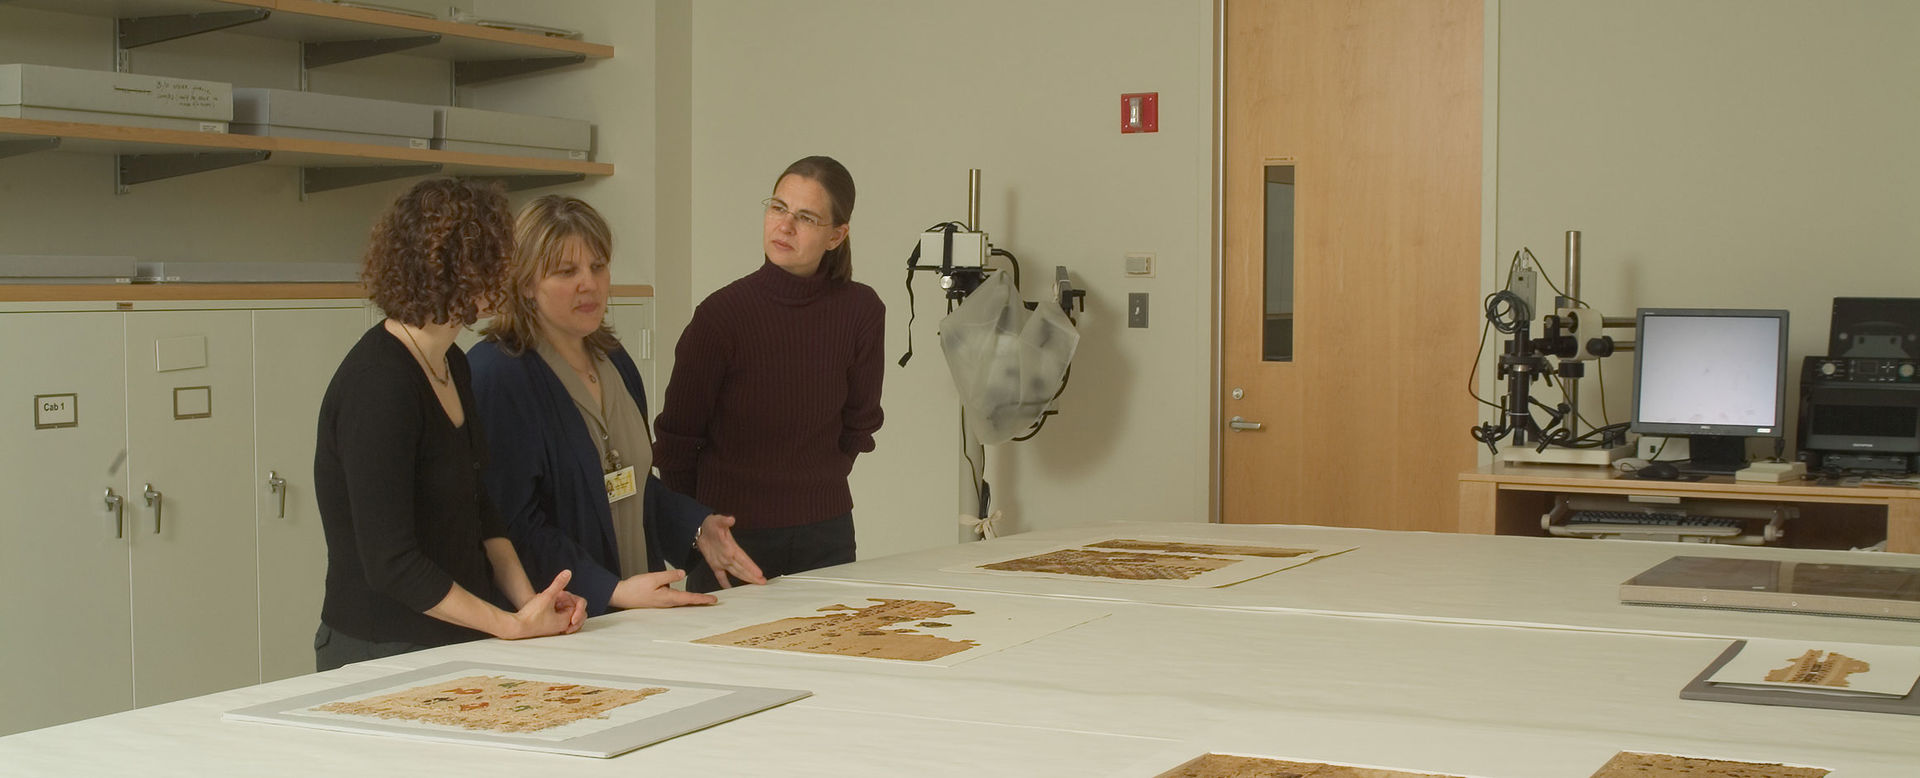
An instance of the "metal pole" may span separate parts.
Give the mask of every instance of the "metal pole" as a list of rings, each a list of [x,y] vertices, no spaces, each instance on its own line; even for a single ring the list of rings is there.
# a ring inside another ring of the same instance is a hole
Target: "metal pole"
[[[986,478],[984,445],[966,429],[964,407],[961,413],[961,451],[963,456],[959,462],[958,493],[958,518],[978,518],[983,512],[980,502],[980,485]],[[969,230],[979,232],[980,169],[969,169],[968,215],[967,224]],[[958,528],[959,542],[965,543],[981,540],[980,531],[963,522]]]
[[[981,512],[979,484],[986,479],[984,447],[979,440],[966,429],[963,409],[961,417],[961,450],[963,455],[959,463],[958,490],[958,518],[978,518]],[[963,543],[981,540],[980,531],[963,522],[958,528],[958,542]]]
[[[967,226],[970,231],[980,231],[979,213],[980,197],[980,169],[969,169],[969,186],[968,217]]]
[[[1581,296],[1580,286],[1581,232],[1576,230],[1570,230],[1565,233],[1566,253],[1566,294],[1570,299],[1566,302],[1569,307],[1577,306]],[[1566,422],[1566,427],[1569,433],[1577,437],[1580,433],[1579,428],[1579,396],[1578,379],[1565,379],[1566,400],[1571,410]]]

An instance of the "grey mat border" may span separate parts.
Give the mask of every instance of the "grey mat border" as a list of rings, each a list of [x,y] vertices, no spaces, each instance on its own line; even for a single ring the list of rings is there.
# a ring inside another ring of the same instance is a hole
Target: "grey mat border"
[[[810,696],[810,691],[726,685],[455,660],[225,712],[223,718],[333,731],[391,736],[422,741],[450,742],[522,750],[608,758]],[[341,725],[293,715],[316,705],[448,673],[473,671],[520,672],[564,675],[581,679],[725,690],[732,694],[673,711],[670,715],[649,718],[567,740],[556,741],[501,733],[424,731],[371,719],[352,725]]]
[[[1724,687],[1710,683],[1706,680],[1735,657],[1747,644],[1747,640],[1737,640],[1680,691],[1681,699],[1784,706],[1912,715],[1920,715],[1920,683],[1904,697],[1895,699],[1802,693],[1787,689],[1780,690]]]

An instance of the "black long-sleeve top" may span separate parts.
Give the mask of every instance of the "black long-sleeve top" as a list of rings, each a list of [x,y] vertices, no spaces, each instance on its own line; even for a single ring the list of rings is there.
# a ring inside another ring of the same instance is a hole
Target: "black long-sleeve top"
[[[369,641],[441,645],[486,637],[483,633],[425,615],[448,594],[454,582],[495,605],[506,604],[495,585],[483,540],[506,535],[505,527],[481,486],[486,454],[472,395],[468,364],[458,348],[448,350],[448,366],[460,398],[465,424],[455,428],[407,345],[377,324],[350,350],[333,377],[321,404],[315,456],[315,488],[329,554],[322,622],[347,635]]]

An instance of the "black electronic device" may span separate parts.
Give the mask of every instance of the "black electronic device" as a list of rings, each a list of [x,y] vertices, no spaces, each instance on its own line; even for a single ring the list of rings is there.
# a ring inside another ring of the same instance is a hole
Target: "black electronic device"
[[[1633,472],[1636,478],[1650,480],[1676,480],[1681,476],[1681,472],[1677,466],[1670,462],[1662,461],[1653,461]]]
[[[1748,437],[1784,438],[1788,312],[1784,310],[1715,309],[1642,309],[1637,313],[1632,431],[1645,435],[1688,435],[1692,460],[1680,467],[1684,473],[1731,473],[1746,467],[1745,442]]]
[[[1807,357],[1802,364],[1798,432],[1799,458],[1814,470],[1884,473],[1912,472],[1920,447],[1920,382],[1913,378],[1914,360],[1875,357],[1869,358]]]
[[[1885,384],[1920,383],[1920,360],[1907,358],[1873,357],[1808,357],[1803,366],[1803,383],[1808,380],[1831,384]]]
[[[1920,359],[1920,298],[1890,298],[1840,297],[1833,300],[1828,354],[1834,358],[1869,358]]]

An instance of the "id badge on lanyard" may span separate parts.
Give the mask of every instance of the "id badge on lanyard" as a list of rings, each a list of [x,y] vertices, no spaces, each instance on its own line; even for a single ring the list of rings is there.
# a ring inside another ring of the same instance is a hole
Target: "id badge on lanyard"
[[[609,505],[637,494],[635,476],[635,467],[627,466],[605,473],[603,477],[607,493]]]

